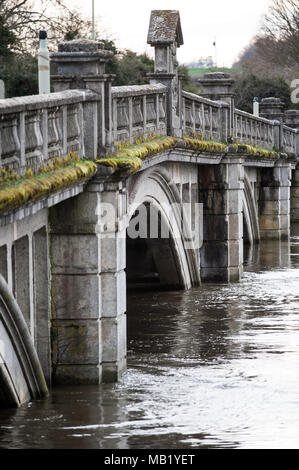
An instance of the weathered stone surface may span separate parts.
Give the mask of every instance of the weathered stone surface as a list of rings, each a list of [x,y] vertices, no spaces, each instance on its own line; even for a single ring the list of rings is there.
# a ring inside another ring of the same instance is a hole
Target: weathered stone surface
[[[102,365],[90,365],[78,364],[74,365],[66,364],[60,364],[57,368],[55,375],[55,383],[58,385],[87,385],[89,384],[94,385],[102,383]]]
[[[275,230],[275,231],[280,229],[280,215],[276,215],[272,214],[274,215],[260,215],[259,218],[260,230]]]
[[[115,317],[125,312],[126,310],[126,275],[124,271],[113,273],[101,273],[102,287],[102,295],[101,297],[102,307],[101,309],[103,317]]]
[[[266,230],[261,228],[260,231],[261,240],[280,240],[281,238],[281,234],[280,229],[278,229],[272,230],[274,229]]]
[[[268,119],[274,120],[278,120],[282,121],[283,120],[283,116],[284,110],[285,105],[280,98],[272,97],[266,97],[268,98],[263,98],[260,103],[260,115]]]
[[[238,189],[230,190],[228,191],[224,189],[211,189],[209,190],[199,190],[199,201],[203,203],[204,207],[204,213],[212,215],[213,214],[237,214],[241,212],[242,208],[242,201],[243,193]]]
[[[60,365],[75,365],[79,364],[92,365],[99,365],[101,362],[101,357],[99,349],[99,345],[101,344],[101,323],[98,319],[92,321],[83,319],[79,320],[72,319],[74,320],[54,320],[52,323],[52,335],[54,344],[53,353],[54,368]]]
[[[83,38],[79,38],[81,39],[77,39],[69,41],[59,43],[58,47],[58,51],[61,52],[94,52],[100,50],[98,49],[103,49],[103,43],[101,42],[96,41]]]
[[[228,260],[229,262],[228,254],[228,250],[229,246],[227,241],[223,242],[218,241],[216,242],[205,242],[201,250],[201,267],[204,268],[208,267],[211,268],[224,268],[228,267]]]
[[[108,235],[107,237],[103,236],[100,237],[102,255],[101,258],[101,270],[103,273],[112,272],[117,272],[125,269],[126,265],[126,231],[116,232],[113,237]]]
[[[126,358],[123,358],[123,359],[117,362],[107,362],[102,364],[102,381],[106,383],[115,382],[119,381],[119,380],[123,374],[126,370],[127,362]]]
[[[167,44],[171,44],[176,42],[178,47],[183,44],[183,38],[180,20],[180,16],[178,11],[174,10],[153,10],[151,13],[147,42],[152,45]]]
[[[61,234],[57,235],[53,234],[51,240],[51,251],[52,255],[51,259],[52,265],[52,274],[96,274],[99,272],[101,256],[101,243],[98,237],[91,234],[84,235],[80,234],[71,234],[65,235]]]
[[[243,270],[239,267],[231,267],[227,268],[202,268],[201,271],[202,282],[209,282],[213,283],[220,282],[222,283],[235,282],[239,281]]]
[[[127,348],[126,340],[127,336],[126,331],[126,315],[125,313],[116,317],[110,318],[103,318],[102,323],[102,332],[103,350],[102,359],[103,363],[108,362],[120,361],[126,356]]]
[[[53,304],[52,310],[55,317],[61,319],[98,319],[100,316],[100,289],[101,279],[99,275],[75,275],[53,274],[52,279],[52,296],[55,300]]]

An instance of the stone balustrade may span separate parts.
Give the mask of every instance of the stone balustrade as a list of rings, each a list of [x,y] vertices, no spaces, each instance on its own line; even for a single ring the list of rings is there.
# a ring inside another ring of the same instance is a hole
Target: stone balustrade
[[[11,169],[19,174],[23,174],[28,167],[36,169],[44,162],[54,157],[62,157],[74,150],[80,157],[87,156],[94,158],[95,154],[90,145],[91,139],[86,138],[90,131],[87,127],[86,118],[91,111],[95,121],[97,114],[97,107],[96,102],[98,98],[96,94],[90,91],[66,90],[66,91],[48,94],[22,97],[0,100],[0,168]],[[93,134],[98,131],[95,126]],[[93,135],[93,141],[97,137]]]
[[[255,116],[247,112],[235,109],[234,118],[234,136],[239,142],[271,150],[275,147],[279,148],[279,122],[273,121],[260,117]]]
[[[184,91],[182,93],[182,133],[185,134],[191,133],[202,134],[207,139],[211,139],[219,141],[226,141],[228,134],[228,127],[227,127],[229,112],[229,107],[228,103],[219,101],[214,101],[195,94]]]
[[[152,134],[165,135],[167,127],[166,118],[166,87],[161,84],[154,85],[120,86],[111,88],[112,102],[112,140],[114,143],[126,141],[131,142],[136,138]]]
[[[47,95],[40,95],[0,100],[0,167],[13,170],[20,174],[24,173],[26,168],[37,168],[45,161],[54,157],[64,156],[74,150],[81,157],[92,159],[103,157],[116,150],[117,143],[130,142],[156,134],[160,136],[169,135],[180,137],[192,133],[200,135],[205,139],[224,142],[234,141],[266,149],[280,151],[285,153],[298,154],[299,146],[299,132],[296,128],[297,115],[287,114],[288,121],[286,126],[281,109],[282,103],[274,97],[262,100],[263,117],[258,117],[235,108],[235,97],[232,89],[233,81],[228,74],[218,73],[205,74],[199,81],[204,91],[204,97],[183,91],[177,69],[175,39],[180,29],[176,29],[171,40],[173,44],[172,60],[163,67],[158,60],[161,55],[169,58],[170,51],[168,42],[162,47],[159,42],[149,42],[155,47],[157,56],[154,74],[149,74],[150,84],[129,86],[111,87],[113,76],[105,73],[105,64],[111,56],[111,51],[104,50],[98,42],[87,40],[77,40],[61,44],[57,53],[51,55],[51,59],[57,66],[58,75],[51,76],[55,92]],[[179,18],[175,12],[174,16],[176,28],[179,28]],[[167,11],[164,19],[167,23]]]
[[[280,148],[283,152],[293,153],[297,153],[298,155],[299,147],[299,130],[289,127],[286,125],[282,125],[282,140]]]

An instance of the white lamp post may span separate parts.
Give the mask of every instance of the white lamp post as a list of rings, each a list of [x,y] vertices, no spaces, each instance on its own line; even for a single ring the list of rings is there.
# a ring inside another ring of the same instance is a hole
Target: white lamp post
[[[254,97],[253,102],[253,115],[259,117],[259,99],[256,97]]]
[[[38,64],[39,90],[39,94],[45,94],[50,93],[50,73],[49,54],[47,42],[47,31],[40,31],[39,35],[39,39]]]

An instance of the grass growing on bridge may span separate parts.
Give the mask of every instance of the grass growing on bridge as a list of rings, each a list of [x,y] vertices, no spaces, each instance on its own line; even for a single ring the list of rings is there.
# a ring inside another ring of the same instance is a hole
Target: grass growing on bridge
[[[127,142],[117,145],[117,152],[113,154],[108,154],[106,158],[97,159],[96,163],[109,167],[116,171],[126,171],[130,173],[134,173],[142,167],[142,160],[147,157],[172,148],[175,146],[177,139],[174,137],[166,136],[162,137],[154,136],[144,138],[136,139],[134,145]]]
[[[238,144],[230,144],[229,149],[230,151],[234,151],[237,153],[242,153],[250,156],[268,158],[274,158],[277,154],[277,152],[272,150],[264,149],[250,145],[246,144],[236,143]]]
[[[37,174],[33,174],[33,171],[29,169],[23,177],[14,176],[12,172],[2,171],[0,181],[0,213],[9,210],[14,209],[26,203],[32,203],[45,196],[70,186],[85,178],[95,174],[97,167],[94,162],[88,160],[80,159],[74,152],[63,159],[61,158],[54,159],[52,163],[40,168]]]
[[[270,150],[254,147],[250,145],[238,143],[231,144],[210,140],[206,140],[202,134],[192,133],[181,138],[166,136],[162,136],[158,137],[158,135],[136,138],[134,143],[125,142],[117,144],[117,151],[112,154],[108,154],[106,158],[101,158],[94,161],[100,165],[112,168],[117,173],[132,174],[139,170],[142,166],[142,160],[147,157],[152,156],[158,153],[176,148],[183,148],[194,151],[198,153],[213,153],[220,154],[239,153],[247,156],[258,157],[275,157],[277,153]]]

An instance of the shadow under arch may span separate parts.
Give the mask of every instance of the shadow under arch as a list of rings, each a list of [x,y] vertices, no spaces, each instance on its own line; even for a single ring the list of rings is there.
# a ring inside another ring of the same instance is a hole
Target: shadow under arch
[[[244,242],[251,245],[260,241],[260,237],[258,217],[258,213],[253,190],[248,177],[244,174],[244,180],[243,203],[243,234]]]
[[[31,399],[43,398],[48,395],[48,390],[39,360],[32,340],[22,313],[7,284],[3,277],[0,274],[0,406],[12,406],[17,407]]]
[[[172,181],[170,173],[161,165],[141,173],[134,179],[130,189],[128,218],[129,222],[127,232],[127,278],[128,288],[131,284],[151,287],[187,289],[200,283],[200,277],[198,265],[198,251],[191,242],[192,237],[189,221],[185,214],[182,216],[184,210],[180,196],[176,186]],[[136,223],[136,211],[140,217],[141,206],[143,211],[143,217],[139,222],[139,228],[143,223],[146,227],[141,237],[134,238],[130,237],[132,223]],[[152,221],[157,222],[158,231],[152,227]]]

